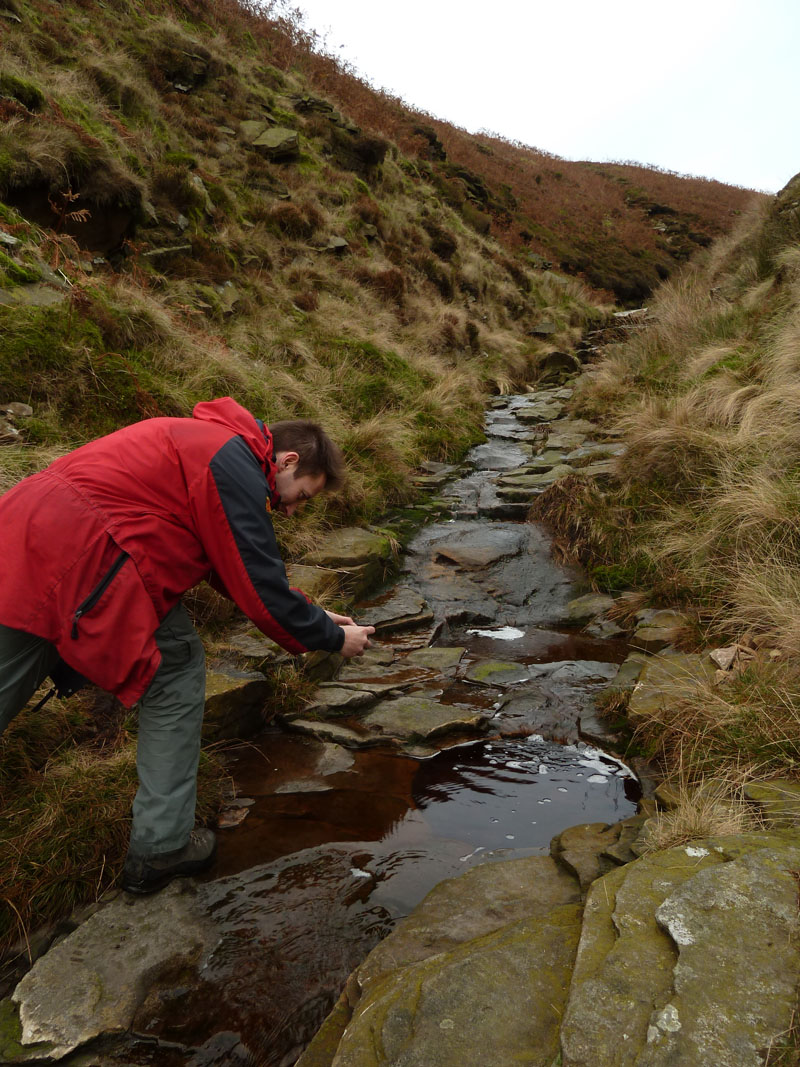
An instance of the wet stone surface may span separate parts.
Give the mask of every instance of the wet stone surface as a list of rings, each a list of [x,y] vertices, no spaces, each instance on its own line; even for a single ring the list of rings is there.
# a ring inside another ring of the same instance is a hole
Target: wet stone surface
[[[586,742],[581,723],[592,719],[594,695],[615,676],[628,651],[623,642],[580,633],[570,621],[570,603],[586,591],[579,573],[553,564],[547,532],[523,521],[530,500],[506,505],[497,496],[496,478],[530,463],[558,433],[559,423],[521,422],[515,412],[558,414],[570,390],[556,389],[532,396],[504,398],[487,416],[488,441],[467,457],[471,472],[445,487],[453,515],[421,529],[409,544],[398,583],[355,610],[356,617],[380,624],[374,647],[318,688],[304,712],[235,753],[230,769],[248,816],[235,828],[220,834],[218,865],[199,885],[200,898],[216,931],[215,947],[198,971],[153,990],[139,1010],[130,1036],[104,1054],[103,1064],[151,1064],[155,1067],[228,1067],[256,1063],[263,1067],[291,1067],[330,1010],[349,975],[373,947],[440,882],[482,864],[548,854],[552,837],[575,823],[614,823],[635,813],[638,785],[625,766]]]

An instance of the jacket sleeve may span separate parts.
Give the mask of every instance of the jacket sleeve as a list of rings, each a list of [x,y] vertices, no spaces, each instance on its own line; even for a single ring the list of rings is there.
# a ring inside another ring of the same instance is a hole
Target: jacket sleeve
[[[309,603],[302,593],[290,588],[277,544],[268,508],[267,478],[243,438],[233,436],[213,457],[203,477],[189,489],[195,524],[212,568],[228,595],[259,628],[288,651],[298,653],[312,649],[339,650],[344,642],[344,633],[321,608]]]

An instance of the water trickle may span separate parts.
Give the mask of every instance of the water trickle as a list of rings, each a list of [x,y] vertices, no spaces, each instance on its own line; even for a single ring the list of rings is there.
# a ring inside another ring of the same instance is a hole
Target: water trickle
[[[553,835],[577,823],[617,821],[635,813],[638,785],[624,764],[582,740],[596,695],[628,652],[623,642],[579,633],[565,624],[580,574],[552,562],[547,532],[523,521],[525,508],[498,497],[495,477],[531,460],[538,430],[517,417],[530,409],[530,397],[513,397],[487,414],[488,441],[471,452],[469,473],[446,488],[455,516],[421,529],[410,544],[399,583],[404,608],[421,595],[435,618],[421,627],[384,632],[373,656],[343,671],[352,682],[420,692],[444,705],[486,716],[487,737],[455,737],[418,744],[412,753],[385,745],[356,751],[276,729],[238,752],[230,769],[240,793],[255,800],[244,823],[221,836],[218,868],[198,889],[219,927],[219,942],[195,982],[149,998],[134,1024],[138,1038],[125,1048],[125,1062],[173,1067],[239,1067],[249,1061],[264,1067],[290,1067],[333,1005],[348,976],[373,946],[439,882],[474,866],[547,851]],[[396,593],[391,589],[373,602],[385,619]],[[359,730],[358,714],[337,721]]]

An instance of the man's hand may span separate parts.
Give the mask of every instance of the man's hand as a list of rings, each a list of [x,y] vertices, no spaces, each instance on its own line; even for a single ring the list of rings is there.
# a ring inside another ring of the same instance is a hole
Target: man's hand
[[[347,617],[325,609],[325,614],[336,624],[342,627],[356,625],[354,621],[351,617]]]
[[[361,626],[350,623],[342,626],[345,636],[344,643],[339,651],[343,657],[350,658],[361,654],[370,645],[369,636],[375,632],[375,626]]]

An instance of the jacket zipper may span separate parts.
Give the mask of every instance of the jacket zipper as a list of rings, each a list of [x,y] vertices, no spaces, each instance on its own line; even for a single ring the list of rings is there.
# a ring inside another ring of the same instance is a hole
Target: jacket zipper
[[[78,639],[78,623],[81,617],[94,607],[130,555],[126,552],[122,551],[108,571],[95,588],[79,606],[74,613],[71,634],[72,639]]]

